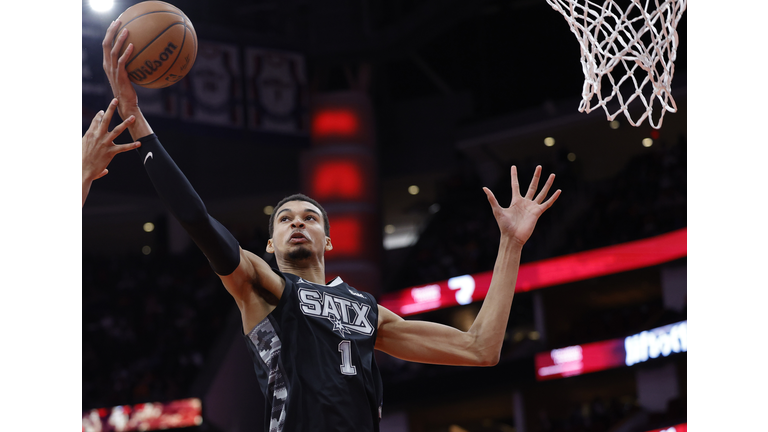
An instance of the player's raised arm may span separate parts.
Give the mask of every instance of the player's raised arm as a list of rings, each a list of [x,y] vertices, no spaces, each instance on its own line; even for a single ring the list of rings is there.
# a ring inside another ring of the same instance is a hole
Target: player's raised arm
[[[448,326],[429,322],[405,320],[379,305],[379,318],[376,348],[401,359],[418,362],[439,364],[489,366],[498,363],[504,335],[514,294],[522,247],[530,237],[541,214],[555,202],[562,191],[557,190],[549,199],[545,200],[555,176],[551,174],[541,191],[536,194],[542,167],[537,167],[529,188],[524,196],[520,194],[516,167],[511,167],[512,201],[509,208],[502,208],[489,188],[484,189],[501,232],[501,240],[489,290],[482,307],[467,333]]]
[[[136,92],[131,83],[125,66],[127,60],[133,52],[134,46],[130,44],[122,56],[118,56],[129,31],[125,29],[115,38],[115,34],[120,25],[120,20],[112,22],[107,31],[102,43],[103,55],[103,67],[106,74],[114,96],[119,100],[118,113],[124,120],[134,115],[135,121],[128,128],[129,132],[134,140],[150,135],[153,131],[141,112],[138,105],[138,98]],[[115,40],[114,47],[111,43]]]
[[[284,281],[259,257],[241,249],[237,241],[224,226],[208,214],[206,206],[187,179],[164,148],[139,109],[138,99],[125,68],[126,59],[130,57],[133,48],[130,44],[124,55],[117,57],[128,33],[126,29],[118,36],[113,47],[111,42],[120,23],[116,21],[109,27],[103,42],[104,68],[114,95],[119,99],[118,109],[121,116],[134,116],[135,122],[128,127],[133,138],[141,142],[139,153],[144,166],[160,198],[206,256],[215,272],[221,277],[225,286],[235,299],[241,309],[246,305],[258,301],[254,297],[254,287],[265,289],[277,297],[281,295]]]

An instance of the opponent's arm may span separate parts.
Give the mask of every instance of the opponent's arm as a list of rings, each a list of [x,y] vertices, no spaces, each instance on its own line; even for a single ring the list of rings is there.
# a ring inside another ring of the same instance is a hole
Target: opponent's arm
[[[513,198],[509,208],[501,208],[491,190],[484,188],[501,232],[501,239],[492,279],[487,296],[471,328],[465,332],[445,325],[429,322],[405,320],[380,305],[376,348],[398,358],[417,362],[452,365],[490,366],[497,364],[499,358],[513,297],[519,266],[522,246],[530,237],[540,215],[553,204],[562,191],[557,190],[548,200],[544,200],[554,180],[554,174],[550,175],[541,192],[535,195],[542,168],[538,166],[525,197],[520,194],[516,169],[513,165],[511,170]]]
[[[129,45],[124,54],[118,57],[119,52],[128,34],[126,30],[121,33],[112,48],[111,42],[119,25],[117,20],[109,28],[103,41],[104,67],[114,94],[120,102],[118,109],[121,116],[132,115],[136,121],[128,127],[131,135],[142,143],[139,153],[149,176],[160,198],[206,256],[214,270],[221,278],[225,286],[241,307],[257,301],[253,288],[263,288],[278,297],[282,294],[283,280],[271,270],[261,258],[240,248],[238,243],[229,231],[215,219],[209,215],[203,202],[187,179],[163,147],[139,109],[137,95],[129,79],[124,65],[134,46]]]
[[[82,202],[83,206],[88,195],[92,182],[108,174],[107,167],[114,157],[119,153],[134,149],[140,146],[139,142],[117,145],[113,141],[134,121],[134,117],[129,117],[112,131],[108,131],[108,127],[117,106],[118,101],[113,99],[105,112],[99,110],[82,139]]]

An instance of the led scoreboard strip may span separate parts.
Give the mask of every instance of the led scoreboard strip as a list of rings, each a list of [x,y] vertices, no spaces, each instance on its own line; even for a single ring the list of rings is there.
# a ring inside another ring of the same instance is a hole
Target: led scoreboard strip
[[[515,291],[521,292],[647,267],[664,263],[687,256],[687,228],[650,238],[592,250],[534,262],[522,264],[519,269]],[[484,299],[488,291],[492,276],[492,271],[460,276],[440,282],[414,287],[383,295],[379,303],[384,307],[403,316],[459,305],[463,305]]]
[[[566,347],[535,355],[536,379],[540,381],[577,375],[624,366],[630,366],[660,357],[666,357],[674,353],[687,352],[687,321],[679,322],[629,336],[623,339],[616,339]]]

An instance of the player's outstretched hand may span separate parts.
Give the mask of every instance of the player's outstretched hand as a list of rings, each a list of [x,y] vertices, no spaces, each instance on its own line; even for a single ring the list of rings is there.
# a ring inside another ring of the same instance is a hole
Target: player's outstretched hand
[[[114,97],[118,99],[120,103],[118,110],[120,116],[124,119],[133,114],[135,109],[138,109],[138,100],[136,92],[131,83],[126,68],[126,62],[133,52],[134,48],[133,44],[129,44],[122,56],[118,56],[128,35],[128,29],[123,29],[115,40],[116,33],[120,26],[120,20],[113,22],[109,27],[102,43],[103,53],[103,67],[111,87]],[[115,42],[113,47],[112,45],[113,38]]]
[[[555,174],[550,174],[542,190],[536,195],[542,167],[537,166],[532,180],[526,194],[522,197],[519,186],[516,167],[512,165],[511,170],[512,202],[508,208],[501,207],[492,192],[486,187],[482,188],[487,196],[500,229],[502,236],[506,236],[511,240],[523,245],[530,237],[539,218],[559,197],[561,190],[555,191],[550,198],[544,201],[555,178]]]
[[[131,116],[124,121],[110,132],[108,127],[118,103],[118,99],[113,99],[105,112],[101,111],[97,113],[82,140],[83,205],[86,199],[92,181],[102,177],[108,173],[107,166],[116,154],[137,148],[141,145],[140,142],[118,145],[113,142],[129,125],[135,121],[135,117]]]

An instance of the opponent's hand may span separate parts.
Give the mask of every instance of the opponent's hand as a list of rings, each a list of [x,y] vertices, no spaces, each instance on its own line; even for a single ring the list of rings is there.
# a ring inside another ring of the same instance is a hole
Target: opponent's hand
[[[103,53],[103,67],[109,81],[114,97],[119,100],[118,112],[124,120],[131,115],[137,114],[138,106],[138,100],[136,92],[131,83],[126,68],[126,61],[132,54],[134,50],[133,44],[129,44],[122,56],[118,56],[128,34],[128,30],[124,29],[117,37],[113,47],[112,42],[120,25],[120,21],[118,20],[112,23],[108,29],[102,43]]]
[[[101,111],[97,113],[82,140],[82,159],[83,181],[89,182],[102,177],[108,173],[107,166],[116,154],[128,151],[139,147],[142,143],[136,142],[127,144],[117,145],[113,142],[127,127],[135,121],[135,117],[131,116],[109,132],[108,127],[118,103],[118,99],[113,99],[105,112]]]
[[[555,174],[550,174],[542,190],[535,196],[542,169],[541,165],[537,166],[532,180],[525,196],[521,195],[518,182],[516,166],[511,166],[512,201],[509,208],[504,208],[499,205],[493,193],[486,187],[482,188],[486,194],[500,229],[502,235],[522,245],[529,239],[539,218],[557,199],[561,193],[559,189],[548,199],[544,201],[555,178]]]

